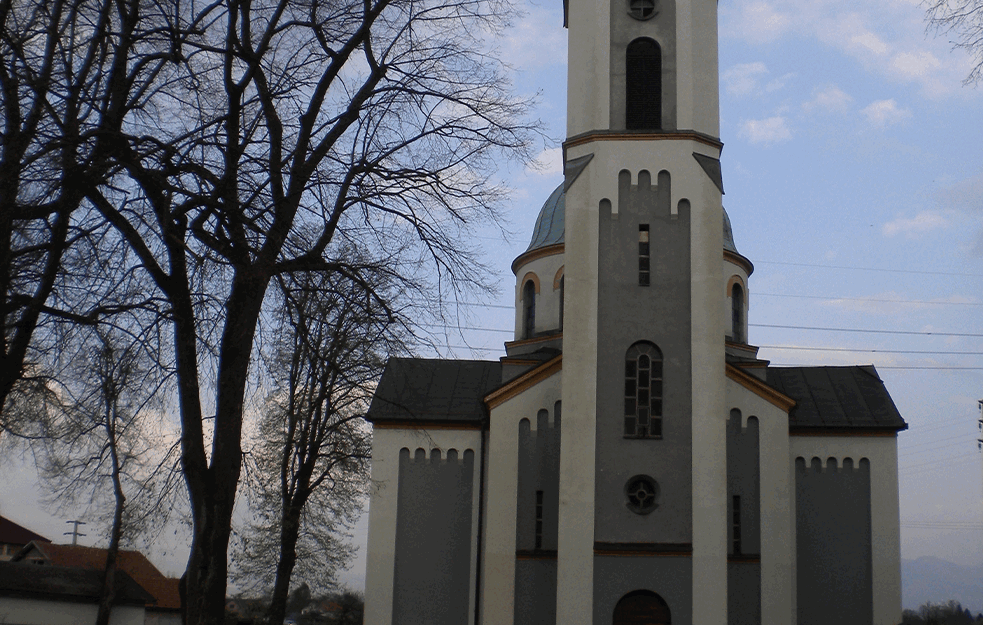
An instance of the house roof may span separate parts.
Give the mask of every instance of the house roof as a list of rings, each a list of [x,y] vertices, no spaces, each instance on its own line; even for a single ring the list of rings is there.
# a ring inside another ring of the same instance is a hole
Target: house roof
[[[63,600],[88,603],[97,602],[100,597],[103,579],[101,571],[85,568],[50,566],[41,566],[20,562],[0,562],[0,595],[10,597]],[[116,578],[116,605],[145,605],[153,602],[154,598],[131,577],[123,571],[118,571]]]
[[[378,386],[367,416],[368,420],[376,424],[391,422],[430,424],[479,424],[487,414],[483,402],[484,396],[501,385],[501,363],[495,361],[423,359],[419,358],[391,358],[388,363]]]
[[[117,564],[118,570],[126,572],[131,577],[153,597],[154,610],[179,610],[181,606],[179,590],[179,579],[166,577],[140,552],[128,550],[119,550]],[[32,542],[19,551],[13,558],[14,563],[25,559],[33,551],[39,553],[48,565],[55,567],[67,567],[101,571],[105,569],[107,549],[70,545]]]
[[[23,527],[0,515],[0,543],[4,544],[25,545],[31,541],[50,542],[50,540],[28,529]]]
[[[842,366],[838,367],[768,367],[766,380],[769,385],[797,402],[788,415],[790,431],[817,429],[844,430],[872,430],[897,431],[907,429],[907,425],[873,366]]]

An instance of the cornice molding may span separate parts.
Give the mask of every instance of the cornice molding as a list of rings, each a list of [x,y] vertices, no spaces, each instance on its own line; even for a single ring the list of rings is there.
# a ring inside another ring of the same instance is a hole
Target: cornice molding
[[[531,261],[550,256],[564,253],[564,243],[558,243],[547,246],[530,250],[519,255],[512,263],[511,268],[514,274],[517,275],[520,268]]]
[[[564,154],[569,148],[597,141],[624,141],[691,140],[714,148],[721,151],[724,145],[719,139],[693,130],[652,132],[648,131],[593,130],[568,138],[563,144]]]
[[[795,400],[767,385],[766,383],[730,364],[726,364],[726,376],[739,384],[787,413],[796,405]]]
[[[552,359],[525,373],[485,396],[484,401],[489,411],[549,377],[562,369],[562,353]]]
[[[743,256],[730,250],[725,249],[723,252],[723,256],[724,260],[728,261],[738,266],[745,271],[748,276],[752,275],[754,268],[750,260]],[[747,288],[745,285],[745,289],[747,292]]]

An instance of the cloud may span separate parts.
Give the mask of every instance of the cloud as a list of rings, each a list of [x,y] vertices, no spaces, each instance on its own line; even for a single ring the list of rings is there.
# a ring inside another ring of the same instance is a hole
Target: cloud
[[[743,4],[732,20],[728,20],[727,25],[728,35],[759,44],[774,41],[788,32],[793,20],[789,15],[776,9],[774,4],[762,1]]]
[[[844,298],[827,300],[822,302],[822,306],[834,307],[844,311],[883,315],[907,313],[918,310],[927,309],[933,309],[938,310],[938,305],[952,305],[979,304],[977,300],[963,296],[955,295],[943,298],[936,298],[929,300],[923,300],[911,301],[911,293],[901,293],[894,291],[887,291],[860,298]]]
[[[765,92],[774,92],[782,89],[789,80],[797,75],[795,72],[790,72],[768,82],[765,87]]]
[[[751,94],[758,89],[758,77],[768,74],[768,70],[764,63],[758,62],[739,64],[732,67],[722,73],[721,78],[726,90],[729,94],[738,96]]]
[[[785,117],[775,116],[766,119],[758,120],[748,120],[743,122],[738,134],[741,137],[747,139],[750,143],[770,145],[784,142],[793,138]]]
[[[848,94],[835,85],[830,85],[822,89],[816,89],[813,93],[813,98],[802,105],[804,110],[808,112],[818,111],[832,113],[844,113],[848,110],[853,98]]]
[[[894,99],[874,101],[860,112],[875,126],[883,128],[887,126],[896,124],[911,117],[910,109],[899,108]]]
[[[554,176],[563,173],[563,156],[561,147],[544,149],[536,158],[529,169],[540,175],[545,175]]]
[[[885,223],[882,227],[883,236],[891,237],[902,234],[911,239],[916,238],[933,230],[949,226],[949,219],[939,211],[930,210],[921,212],[911,218],[899,217],[892,221]]]
[[[565,66],[567,61],[567,34],[555,23],[556,14],[542,7],[527,5],[525,16],[511,27],[503,38],[495,43],[499,48],[498,55],[506,64],[521,70],[528,70],[554,66]]]

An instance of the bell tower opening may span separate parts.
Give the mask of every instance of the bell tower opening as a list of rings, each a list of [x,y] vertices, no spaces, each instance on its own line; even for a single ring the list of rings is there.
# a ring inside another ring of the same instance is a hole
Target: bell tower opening
[[[652,39],[644,37],[633,40],[626,48],[626,128],[630,130],[640,129],[657,130],[662,128],[662,55],[660,45]]]

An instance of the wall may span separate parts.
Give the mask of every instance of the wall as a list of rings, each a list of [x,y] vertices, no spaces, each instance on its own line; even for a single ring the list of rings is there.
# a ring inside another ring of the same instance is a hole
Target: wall
[[[693,602],[692,563],[688,556],[658,556],[654,557],[634,556],[596,556],[594,566],[594,589],[593,624],[611,624],[615,606],[623,596],[635,590],[649,590],[661,596],[670,607],[672,625],[690,625],[693,621],[692,606]]]
[[[398,514],[396,527],[393,608],[393,623],[400,625],[449,625],[467,622],[471,619],[469,596],[473,515],[477,512],[472,509],[475,456],[474,451],[466,450],[460,455],[453,448],[444,453],[434,448],[429,454],[421,447],[412,452],[404,447],[399,456]]]
[[[832,457],[825,463],[817,457],[808,461],[800,457],[795,461],[797,540],[797,600],[799,625],[824,625],[830,623],[863,625],[873,622],[872,593],[870,499],[870,464],[868,460],[845,458],[840,464]]]
[[[0,597],[0,623],[11,625],[90,625],[95,622],[98,610],[97,604],[85,604],[63,601],[45,601],[34,599],[24,599]],[[117,606],[112,611],[110,617],[110,625],[144,625],[145,609],[141,606]]]

